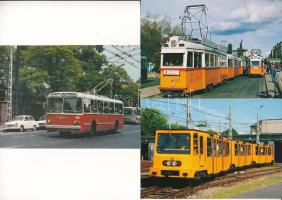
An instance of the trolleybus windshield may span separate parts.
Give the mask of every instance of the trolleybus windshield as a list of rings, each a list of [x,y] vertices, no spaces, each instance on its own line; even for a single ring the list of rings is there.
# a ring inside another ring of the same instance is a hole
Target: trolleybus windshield
[[[169,154],[190,154],[190,135],[188,134],[169,134],[165,133],[163,134],[159,134],[158,136],[157,147],[157,151],[158,153]]]
[[[59,98],[61,97],[55,98],[53,97],[48,99],[47,112],[50,113],[82,113],[82,99],[80,98],[69,98],[71,97],[65,98]]]
[[[183,58],[184,54],[182,53],[164,53],[163,56],[163,66],[183,66]]]

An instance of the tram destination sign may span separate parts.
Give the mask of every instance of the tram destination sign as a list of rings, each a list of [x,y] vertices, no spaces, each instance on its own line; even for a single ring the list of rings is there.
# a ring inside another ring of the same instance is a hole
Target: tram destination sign
[[[179,76],[179,70],[164,70],[164,75],[171,76]]]

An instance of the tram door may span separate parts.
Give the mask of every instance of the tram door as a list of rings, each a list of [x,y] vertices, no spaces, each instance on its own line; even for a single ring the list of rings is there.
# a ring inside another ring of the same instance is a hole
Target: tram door
[[[203,169],[204,170],[205,165],[206,157],[204,153],[204,140],[203,136],[199,136],[199,163],[200,169]]]

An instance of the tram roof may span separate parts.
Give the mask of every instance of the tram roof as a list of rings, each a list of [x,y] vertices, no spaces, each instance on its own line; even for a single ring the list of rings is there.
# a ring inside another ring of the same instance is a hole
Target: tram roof
[[[123,104],[123,102],[119,100],[109,98],[105,96],[90,94],[79,92],[71,92],[67,91],[69,92],[54,92],[49,94],[48,97],[70,97],[85,98],[92,99],[96,100],[105,101],[116,103],[120,103]]]

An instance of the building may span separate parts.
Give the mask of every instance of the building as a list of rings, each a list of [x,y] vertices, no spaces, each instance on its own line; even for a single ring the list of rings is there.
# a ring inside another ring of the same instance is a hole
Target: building
[[[275,156],[275,162],[277,162],[282,163],[282,119],[265,119],[259,121],[259,134],[260,142],[274,146]],[[250,126],[250,134],[240,135],[236,136],[235,139],[241,140],[243,141],[256,142],[257,124],[254,124]]]

